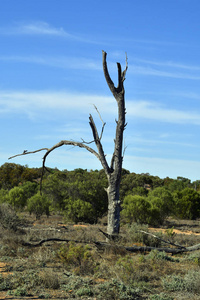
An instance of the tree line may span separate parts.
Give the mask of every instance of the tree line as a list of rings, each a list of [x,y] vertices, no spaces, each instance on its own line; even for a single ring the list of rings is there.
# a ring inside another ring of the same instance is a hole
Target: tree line
[[[107,186],[107,179],[104,170],[87,170],[79,168],[72,171],[65,170],[51,169],[44,175],[42,186],[42,195],[40,192],[41,168],[31,168],[17,164],[11,163],[5,163],[0,168],[0,203],[6,202],[13,206],[17,211],[21,211],[25,210],[39,218],[43,214],[49,215],[54,212],[58,212],[64,215],[67,220],[75,222],[82,222],[95,223],[107,213],[108,202],[106,190]],[[174,179],[167,177],[162,179],[157,176],[153,176],[147,173],[143,174],[132,173],[125,169],[122,169],[122,177],[120,189],[121,210],[122,222],[131,223],[131,222],[146,223],[153,225],[159,225],[163,223],[168,216],[172,216],[183,219],[196,219],[200,217],[200,180],[192,182],[188,179],[183,177],[178,177]]]

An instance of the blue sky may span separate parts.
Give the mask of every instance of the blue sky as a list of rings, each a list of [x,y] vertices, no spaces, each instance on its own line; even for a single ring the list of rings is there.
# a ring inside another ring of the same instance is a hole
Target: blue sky
[[[106,84],[102,69],[102,49],[108,53],[107,60],[111,76],[116,83],[117,73],[116,62],[120,62],[125,68],[125,51],[128,56],[128,69],[125,84],[126,93],[127,125],[124,142],[126,149],[123,167],[135,173],[149,173],[163,178],[168,176],[174,178],[181,176],[194,180],[200,179],[200,52],[200,0],[126,0],[122,1],[62,0],[0,0],[0,122],[1,130],[0,163],[12,162],[33,167],[41,167],[43,153],[22,156],[9,161],[8,157],[20,153],[26,148],[30,151],[45,147],[50,147],[61,140],[92,141],[92,135],[88,121],[89,113],[93,116],[100,131],[101,121],[92,104],[96,105],[106,125],[102,141],[109,161],[112,154],[115,129],[115,119],[117,115],[117,106]],[[71,170],[75,168],[101,169],[100,162],[87,151],[70,147],[61,147],[48,156],[47,166]]]

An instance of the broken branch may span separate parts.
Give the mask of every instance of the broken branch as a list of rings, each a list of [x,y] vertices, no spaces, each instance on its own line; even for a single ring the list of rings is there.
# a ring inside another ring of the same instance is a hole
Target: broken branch
[[[27,150],[24,150],[23,153],[12,156],[7,159],[11,159],[19,156],[30,154],[36,153],[41,151],[48,150],[48,148],[43,148],[33,151],[28,152]]]

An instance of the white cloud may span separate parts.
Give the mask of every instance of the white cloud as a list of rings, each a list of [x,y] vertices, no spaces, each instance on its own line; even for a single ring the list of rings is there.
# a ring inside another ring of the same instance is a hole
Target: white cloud
[[[138,62],[144,63],[152,65],[168,67],[173,68],[177,68],[189,70],[194,71],[200,71],[200,66],[188,65],[180,63],[178,63],[170,61],[166,61],[162,62],[163,61],[157,61],[141,59],[137,59]]]
[[[93,104],[97,106],[102,116],[112,115],[116,114],[117,110],[115,101],[113,97],[94,95],[96,94],[90,94],[72,93],[65,91],[0,91],[0,114],[7,113],[24,113],[30,116],[38,115],[36,114],[44,111],[61,112],[65,111],[69,114],[71,110],[81,114],[88,113],[96,114]],[[138,100],[139,101],[127,101],[126,104],[128,114],[126,118],[142,118],[160,122],[180,124],[191,124],[200,125],[200,114],[193,111],[182,111],[165,107],[158,103],[148,101]]]
[[[40,36],[51,36],[65,38],[70,39],[76,41],[92,44],[102,44],[102,42],[98,41],[93,37],[94,38],[83,36],[82,36],[75,34],[71,34],[61,27],[58,28],[51,25],[46,22],[40,21],[33,21],[35,22],[23,23],[17,23],[13,26],[7,27],[1,27],[0,30],[0,35],[19,35]]]
[[[96,113],[93,104],[95,104],[101,112],[107,114],[106,112],[113,113],[113,102],[115,105],[115,100],[111,97],[106,97],[104,96],[73,93],[66,92],[44,91],[35,92],[29,91],[0,91],[0,113],[25,113],[30,117],[37,116],[38,112],[40,114],[48,111],[52,111],[52,113],[61,112],[59,113],[66,112],[67,116],[75,109],[76,114],[81,113],[90,113],[88,112]]]
[[[126,105],[127,107],[127,111],[129,116],[133,116],[139,118],[143,118],[161,122],[173,123],[182,124],[193,124],[200,125],[200,114],[197,113],[192,111],[191,112],[172,109],[169,109],[157,103],[152,102],[148,101],[143,101],[139,100],[141,101],[127,101]]]
[[[65,37],[71,37],[71,35],[65,31],[62,27],[60,28],[56,28],[49,25],[48,23],[44,22],[33,22],[31,23],[17,23],[15,26],[6,28],[0,28],[0,34],[13,35],[17,35],[15,34],[22,35],[47,35]]]
[[[176,70],[172,71],[161,70],[153,68],[148,66],[144,66],[132,65],[133,66],[129,66],[129,69],[132,74],[138,74],[155,76],[162,77],[167,77],[181,79],[200,80],[200,75],[198,74],[192,74],[177,72]]]
[[[21,34],[25,34],[42,35],[52,35],[65,37],[71,36],[66,31],[65,32],[61,26],[61,28],[57,28],[51,27],[48,23],[44,22],[35,22],[37,23],[26,24],[22,25],[17,28],[17,32]]]
[[[65,69],[74,69],[93,70],[98,70],[102,71],[102,66],[100,60],[99,62],[81,57],[69,57],[63,56],[59,57],[43,56],[19,56],[16,55],[12,56],[0,56],[0,60],[3,61],[13,62],[32,63],[53,67],[55,67]]]

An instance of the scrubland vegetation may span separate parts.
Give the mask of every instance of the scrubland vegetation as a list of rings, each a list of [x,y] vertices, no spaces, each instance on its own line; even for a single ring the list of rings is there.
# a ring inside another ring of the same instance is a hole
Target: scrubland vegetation
[[[200,299],[200,251],[187,252],[172,256],[156,249],[166,246],[162,241],[144,233],[153,233],[163,239],[185,247],[200,243],[200,226],[199,222],[200,212],[200,181],[192,182],[186,178],[179,177],[175,180],[168,178],[163,179],[147,174],[135,174],[123,169],[121,188],[122,209],[121,214],[121,230],[119,240],[111,242],[112,248],[100,248],[96,242],[105,240],[104,236],[98,229],[106,231],[107,194],[104,189],[107,185],[107,181],[103,171],[77,169],[73,171],[50,169],[51,173],[46,173],[43,182],[41,196],[40,187],[41,169],[35,169],[19,165],[6,163],[0,167],[0,296],[15,299],[36,296],[40,299],[144,299],[159,300],[182,299]],[[135,253],[127,252],[122,246],[134,246],[132,245],[153,246],[156,250]],[[34,247],[39,241],[50,238],[58,240],[48,241]],[[57,241],[66,239],[70,242]]]

